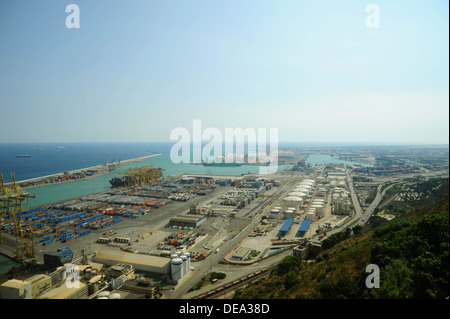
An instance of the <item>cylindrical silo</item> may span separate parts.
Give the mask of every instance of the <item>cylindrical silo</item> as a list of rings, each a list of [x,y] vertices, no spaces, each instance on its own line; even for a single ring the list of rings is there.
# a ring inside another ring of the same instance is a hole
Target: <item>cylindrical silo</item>
[[[274,219],[278,219],[279,217],[280,210],[276,209],[272,209],[270,213],[269,218]]]
[[[315,217],[315,213],[313,212],[307,212],[305,218],[305,219],[309,220],[313,220]]]
[[[175,259],[171,259],[171,279],[177,281],[181,279],[182,275],[183,260],[180,258],[173,258]]]
[[[289,207],[294,206],[292,207],[297,207],[301,204],[299,203],[304,201],[303,200],[301,197],[295,196],[288,196],[284,198],[283,203],[285,207]]]
[[[108,298],[110,294],[110,292],[108,291],[100,291],[102,292],[98,293],[97,298]]]
[[[323,209],[323,206],[321,205],[311,205],[311,208],[315,208],[316,213],[322,213]]]
[[[181,258],[183,262],[182,269],[182,277],[187,274],[188,270],[187,269],[187,257],[183,254],[179,257]]]
[[[305,187],[301,186],[303,187],[298,187],[293,190],[296,192],[300,192],[306,194],[302,197],[306,197],[310,194],[311,188],[309,187]]]
[[[296,215],[295,211],[291,209],[287,209],[284,213],[286,219],[295,219]]]
[[[186,252],[182,254],[185,256],[186,256],[187,260],[186,259],[187,264],[186,268],[187,270],[186,274],[190,269],[190,253]]]
[[[302,197],[306,197],[307,195],[305,193],[297,191],[292,191],[294,192],[291,192],[287,195],[289,196]]]

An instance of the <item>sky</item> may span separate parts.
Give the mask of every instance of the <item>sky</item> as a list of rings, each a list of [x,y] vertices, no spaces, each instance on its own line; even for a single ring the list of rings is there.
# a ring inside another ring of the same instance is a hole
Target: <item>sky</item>
[[[1,0],[0,7],[0,142],[145,142],[170,141],[170,133],[177,128],[185,128],[192,133],[194,120],[201,120],[202,129],[216,128],[224,133],[225,128],[277,128],[279,142],[449,144],[449,2],[445,0],[400,0],[325,0],[317,1],[295,0],[152,0],[109,1]],[[79,9],[79,28],[67,28],[68,4],[76,4]],[[378,27],[368,27],[375,11],[365,12],[370,3],[378,8]]]

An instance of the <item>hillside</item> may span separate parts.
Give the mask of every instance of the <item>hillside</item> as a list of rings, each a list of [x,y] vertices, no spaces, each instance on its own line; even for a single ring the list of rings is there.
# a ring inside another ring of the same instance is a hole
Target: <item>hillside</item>
[[[393,220],[363,232],[359,229],[345,232],[326,240],[320,253],[314,261],[304,261],[292,256],[285,258],[272,272],[269,278],[246,287],[236,292],[234,298],[251,299],[330,298],[384,298],[444,298],[448,296],[449,258],[449,213],[448,180],[444,180],[441,184],[430,197],[426,204]],[[380,288],[366,288],[366,277],[370,274],[365,271],[367,264],[377,264],[380,270]]]

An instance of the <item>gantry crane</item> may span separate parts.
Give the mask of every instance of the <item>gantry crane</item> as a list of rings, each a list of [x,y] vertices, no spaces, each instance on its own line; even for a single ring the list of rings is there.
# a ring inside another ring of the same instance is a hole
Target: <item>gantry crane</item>
[[[11,209],[12,195],[8,188],[4,185],[3,178],[3,176],[0,172],[0,228],[1,230],[3,224],[11,213]],[[0,243],[2,242],[2,238],[1,231],[0,232]]]
[[[32,226],[26,226],[22,227],[20,220],[17,214],[28,207],[28,198],[33,198],[37,197],[26,192],[16,183],[14,173],[11,173],[11,182],[12,188],[8,189],[4,184],[2,174],[0,174],[1,202],[1,209],[2,219],[12,215],[15,227],[16,245],[16,258],[21,261],[26,261],[25,257],[35,258]]]
[[[12,209],[12,215],[14,220],[16,235],[16,258],[22,261],[25,261],[25,257],[35,258],[34,247],[33,231],[31,226],[29,225],[22,228],[19,217],[17,218],[16,214],[24,209],[28,208],[28,198],[35,198],[37,197],[26,192],[17,184],[16,185],[15,176],[13,172],[11,172],[12,196],[13,196]]]
[[[145,165],[147,166],[137,167],[131,168],[124,172],[123,174],[127,175],[127,185],[142,185],[145,183],[150,183],[158,180],[162,177],[162,173],[165,169],[153,166]]]

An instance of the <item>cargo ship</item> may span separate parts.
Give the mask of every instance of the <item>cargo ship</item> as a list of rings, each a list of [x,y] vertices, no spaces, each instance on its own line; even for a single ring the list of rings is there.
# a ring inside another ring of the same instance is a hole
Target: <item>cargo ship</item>
[[[128,186],[128,181],[127,176],[122,176],[124,177],[115,177],[113,178],[109,181],[111,185],[113,188],[118,187]]]
[[[234,162],[229,163],[223,162],[211,162],[209,163],[203,162],[203,166],[208,166],[225,167],[233,167],[240,166],[243,164]]]
[[[16,155],[16,158],[26,158],[31,157],[31,155]]]

